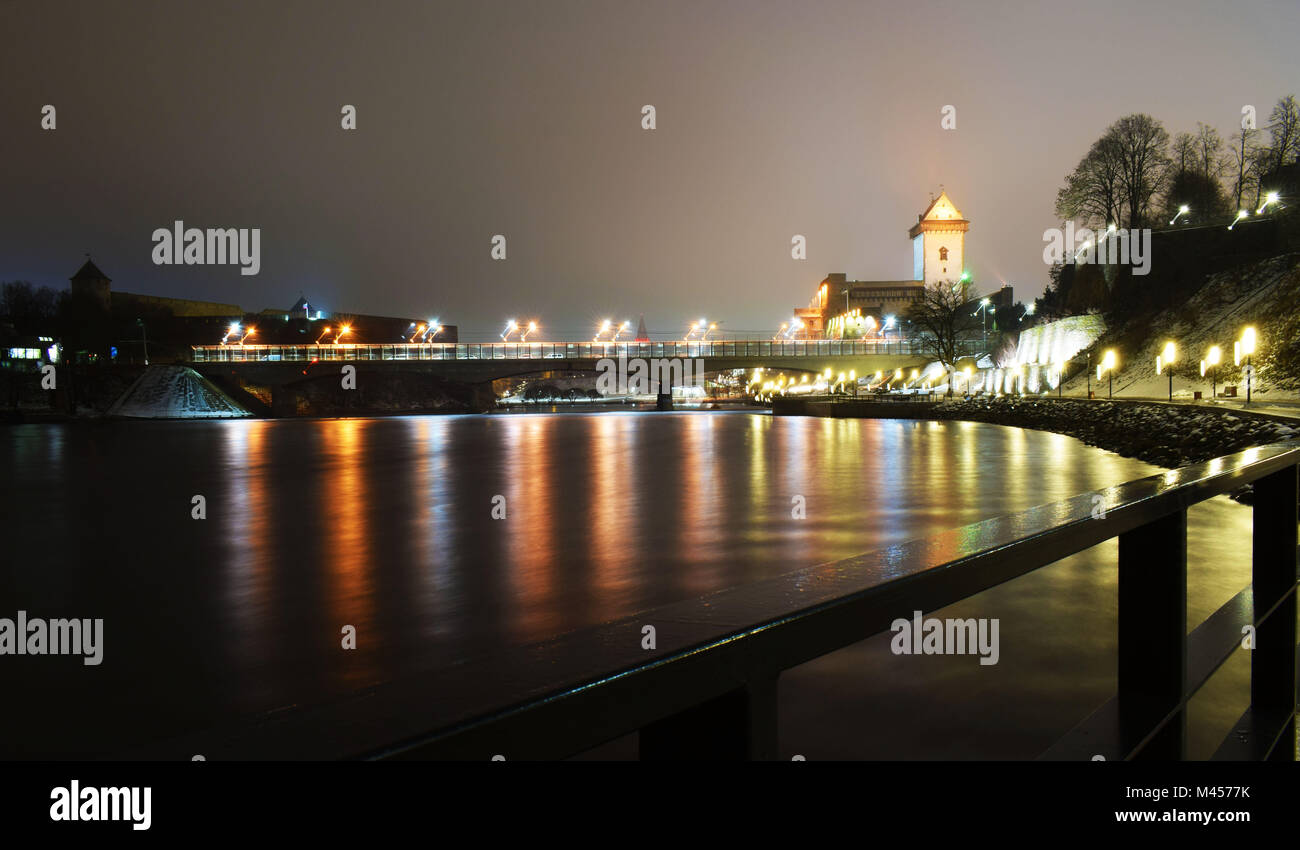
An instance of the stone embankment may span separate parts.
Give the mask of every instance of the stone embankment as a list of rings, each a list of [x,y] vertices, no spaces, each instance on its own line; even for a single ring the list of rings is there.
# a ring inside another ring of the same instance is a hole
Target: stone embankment
[[[986,400],[974,399],[936,404],[930,418],[978,421],[1064,433],[1093,446],[1168,468],[1202,462],[1251,447],[1300,438],[1300,425],[1234,410],[1189,405],[1093,400],[1007,398]]]

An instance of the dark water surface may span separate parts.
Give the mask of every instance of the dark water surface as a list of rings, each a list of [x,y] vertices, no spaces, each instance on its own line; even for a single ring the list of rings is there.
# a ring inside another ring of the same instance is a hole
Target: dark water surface
[[[0,757],[118,756],[151,741],[185,740],[213,725],[286,707],[339,699],[373,685],[438,670],[467,657],[519,646],[684,599],[1152,474],[1157,469],[1053,434],[974,423],[777,418],[751,413],[598,413],[226,422],[129,422],[13,427],[0,431],[4,544],[0,572],[0,616],[104,618],[104,663],[90,668],[74,657],[1,657]],[[1001,659],[982,667],[974,656],[894,656],[884,635],[790,671],[782,679],[782,753],[817,758],[1032,758],[1111,694],[1115,685],[1116,546],[1111,542],[934,614],[1000,618]],[[1221,497],[1190,511],[1188,619],[1194,625],[1248,583],[1250,510]],[[1248,662],[1239,652],[1192,708],[1192,755],[1206,756],[1244,708]],[[356,626],[358,649],[340,650],[342,626]],[[206,520],[191,519],[194,495],[206,498]],[[594,755],[631,755],[625,740]],[[791,518],[794,496],[806,502],[806,519]],[[504,497],[505,519],[492,518],[497,496]]]

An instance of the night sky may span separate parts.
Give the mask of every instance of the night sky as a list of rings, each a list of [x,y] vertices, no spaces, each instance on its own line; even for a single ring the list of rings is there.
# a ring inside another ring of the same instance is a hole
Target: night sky
[[[122,291],[236,303],[251,311],[291,305],[301,292],[325,310],[439,318],[472,340],[492,337],[507,318],[539,319],[546,337],[590,338],[599,319],[645,319],[652,332],[682,332],[689,321],[704,316],[729,331],[774,330],[830,271],[858,279],[910,279],[913,259],[906,232],[942,184],[972,224],[966,243],[968,266],[985,292],[1010,282],[1020,298],[1040,294],[1047,278],[1042,239],[1063,177],[1111,121],[1131,112],[1151,112],[1173,135],[1205,121],[1231,137],[1244,104],[1255,104],[1262,124],[1279,96],[1300,92],[1300,2],[1143,2],[492,2],[42,2],[0,2],[0,278],[63,287],[89,252]],[[261,227],[261,273],[242,277],[237,266],[154,266],[151,233],[178,219],[193,227]],[[807,236],[808,260],[790,259],[793,234]],[[489,258],[493,234],[507,236],[507,260]],[[340,129],[342,105],[357,107],[357,130]],[[57,107],[57,130],[39,127],[44,104]],[[957,129],[940,129],[941,107],[957,107]],[[656,106],[657,130],[640,127],[644,104]]]

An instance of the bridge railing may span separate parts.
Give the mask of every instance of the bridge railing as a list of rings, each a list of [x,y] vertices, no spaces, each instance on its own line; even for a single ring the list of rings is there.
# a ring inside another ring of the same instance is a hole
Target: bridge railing
[[[820,357],[879,355],[900,356],[926,356],[928,349],[916,340],[874,341],[849,340],[722,340],[701,342],[611,342],[463,343],[404,343],[382,344],[356,343],[290,345],[252,344],[192,345],[192,362],[206,363],[282,361],[307,362],[315,361],[398,360],[436,361],[441,360],[559,359],[572,360],[599,359],[721,358]],[[978,353],[973,347],[965,353]]]
[[[513,759],[564,757],[639,730],[642,758],[776,758],[777,678],[782,671],[884,631],[916,611],[931,612],[1105,541],[1118,537],[1118,693],[1042,756],[1051,759],[1185,759],[1188,701],[1252,630],[1250,705],[1214,756],[1221,759],[1294,759],[1297,680],[1297,479],[1300,445],[1291,443],[1256,448],[921,539],[648,612],[512,655],[498,670],[489,663],[438,677],[428,730],[368,754],[373,757],[486,759],[499,752]],[[1186,626],[1187,511],[1189,506],[1253,483],[1252,583],[1188,634]],[[642,647],[644,624],[654,624],[662,651],[650,655]],[[373,733],[394,735],[393,726],[378,725]],[[502,690],[516,693],[516,699],[500,700]]]

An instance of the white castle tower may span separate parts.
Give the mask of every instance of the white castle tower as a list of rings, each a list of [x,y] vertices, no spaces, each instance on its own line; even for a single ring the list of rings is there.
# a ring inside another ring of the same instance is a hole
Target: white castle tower
[[[914,258],[914,280],[930,284],[937,281],[944,281],[955,284],[960,280],[964,269],[964,236],[969,227],[969,221],[965,219],[942,189],[940,194],[918,218],[918,223],[909,230],[909,235],[912,239]]]

